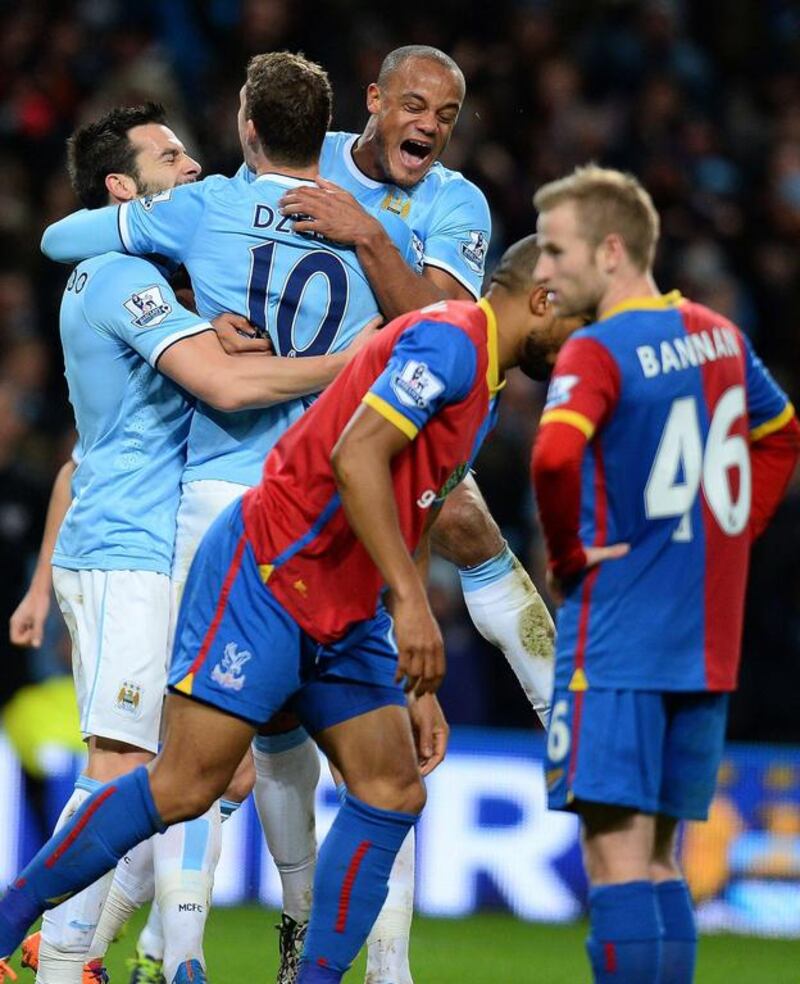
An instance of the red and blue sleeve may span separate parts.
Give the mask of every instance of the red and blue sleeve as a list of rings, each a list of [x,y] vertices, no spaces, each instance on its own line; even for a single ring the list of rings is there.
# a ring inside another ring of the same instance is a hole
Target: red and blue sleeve
[[[386,367],[363,398],[364,402],[396,426],[411,440],[444,405],[458,402],[465,398],[475,384],[478,360],[475,345],[464,331],[448,323],[435,321],[423,321],[411,325],[397,339]]]
[[[532,454],[531,471],[552,571],[559,578],[570,578],[585,568],[586,556],[580,538],[581,484],[581,468],[586,446],[610,415],[619,399],[620,373],[617,364],[606,348],[594,339],[582,337],[568,341],[558,357]]]
[[[757,538],[767,526],[784,495],[800,455],[800,430],[792,404],[753,350],[747,337],[740,333],[745,354],[747,401],[751,446],[752,496],[750,528],[752,539]]]

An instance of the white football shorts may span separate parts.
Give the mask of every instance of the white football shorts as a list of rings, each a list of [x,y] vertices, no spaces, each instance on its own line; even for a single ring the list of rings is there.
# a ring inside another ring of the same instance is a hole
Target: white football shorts
[[[172,615],[169,637],[169,652],[171,653],[175,627],[184,588],[192,562],[203,537],[214,521],[228,505],[248,491],[250,486],[218,480],[197,480],[183,485],[177,517],[177,526],[171,582],[172,598]]]
[[[53,582],[57,600],[71,636],[73,672],[83,737],[95,736],[118,740],[154,753],[158,751],[159,731],[166,680],[170,619],[170,579],[167,575],[144,571],[71,570],[53,567]]]

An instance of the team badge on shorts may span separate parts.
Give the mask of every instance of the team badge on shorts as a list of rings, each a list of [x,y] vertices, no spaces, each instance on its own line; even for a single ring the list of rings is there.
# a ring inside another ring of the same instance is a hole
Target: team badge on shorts
[[[137,719],[141,713],[141,709],[142,689],[140,685],[131,681],[122,681],[118,691],[115,703],[115,708],[126,715]]]
[[[132,316],[132,322],[136,327],[144,329],[154,327],[162,323],[172,310],[171,305],[165,301],[159,286],[153,285],[131,295],[123,304]]]
[[[236,642],[231,642],[226,645],[222,659],[212,668],[211,678],[223,688],[240,692],[247,679],[242,672],[242,667],[253,657],[249,651],[239,651]]]

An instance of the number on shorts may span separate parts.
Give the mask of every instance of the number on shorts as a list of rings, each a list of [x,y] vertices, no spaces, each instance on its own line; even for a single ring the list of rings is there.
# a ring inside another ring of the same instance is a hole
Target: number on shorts
[[[554,763],[562,761],[569,754],[571,743],[571,735],[569,726],[566,719],[569,712],[569,702],[565,700],[558,700],[553,708],[548,729],[547,748],[548,759]]]

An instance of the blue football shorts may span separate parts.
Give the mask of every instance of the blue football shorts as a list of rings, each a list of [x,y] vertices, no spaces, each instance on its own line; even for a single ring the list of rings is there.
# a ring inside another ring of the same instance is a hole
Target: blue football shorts
[[[178,619],[169,683],[169,688],[258,726],[270,720],[280,710],[293,710],[311,734],[382,706],[406,704],[401,685],[395,682],[397,654],[391,617],[382,605],[372,619],[356,623],[342,639],[324,646],[306,634],[273,595],[261,577],[255,556],[244,529],[241,500],[237,500],[216,519],[202,540],[188,575]]]
[[[628,807],[647,814],[662,814],[681,819],[706,819],[715,788],[718,767],[723,754],[728,702],[728,693],[609,690],[591,688],[576,692],[556,687],[548,732],[546,775],[549,808],[572,811],[582,801]]]

